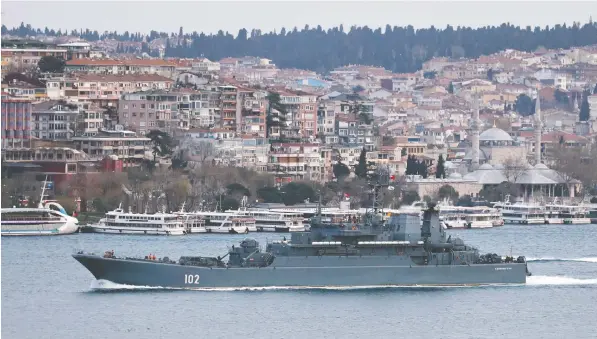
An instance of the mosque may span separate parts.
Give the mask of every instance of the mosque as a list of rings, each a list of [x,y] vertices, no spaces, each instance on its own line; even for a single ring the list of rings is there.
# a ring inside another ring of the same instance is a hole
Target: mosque
[[[568,179],[556,171],[547,167],[541,160],[541,151],[534,150],[534,164],[530,164],[527,158],[527,147],[518,143],[505,131],[494,126],[479,134],[479,114],[477,107],[473,115],[473,122],[471,126],[473,130],[472,141],[472,146],[464,156],[464,172],[469,172],[462,175],[462,180],[475,181],[484,187],[488,185],[498,185],[506,181],[518,184],[524,200],[539,196],[548,197],[563,196],[566,192],[571,199],[580,185],[580,181]],[[542,127],[540,103],[539,97],[536,101],[535,114],[535,145],[541,145]],[[454,173],[454,178],[460,174]]]
[[[432,196],[442,185],[451,185],[461,196],[466,195],[477,196],[481,189],[490,186],[496,186],[508,181],[517,185],[522,195],[518,198],[549,201],[556,197],[568,196],[573,199],[576,192],[580,187],[580,182],[566,177],[542,163],[541,152],[533,151],[532,165],[528,158],[528,147],[519,143],[505,131],[494,126],[480,133],[479,109],[476,98],[471,125],[471,145],[465,153],[463,161],[459,163],[449,161],[445,163],[448,178],[429,178],[425,179],[412,176],[406,178],[408,189],[417,191],[420,197],[427,195]],[[537,99],[535,110],[535,145],[541,145],[542,129],[540,103]]]

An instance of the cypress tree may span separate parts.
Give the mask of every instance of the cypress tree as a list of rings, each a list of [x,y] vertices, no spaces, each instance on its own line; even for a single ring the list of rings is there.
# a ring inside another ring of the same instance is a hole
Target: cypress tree
[[[445,169],[443,155],[440,154],[439,156],[437,165],[436,170],[436,178],[445,178]]]

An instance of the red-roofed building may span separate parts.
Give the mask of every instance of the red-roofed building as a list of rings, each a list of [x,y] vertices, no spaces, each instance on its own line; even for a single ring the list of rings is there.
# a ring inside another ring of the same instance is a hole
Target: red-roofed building
[[[66,62],[65,69],[66,72],[78,72],[90,74],[155,74],[171,78],[173,77],[177,66],[175,63],[160,59],[129,59],[125,60],[105,59],[74,59]]]

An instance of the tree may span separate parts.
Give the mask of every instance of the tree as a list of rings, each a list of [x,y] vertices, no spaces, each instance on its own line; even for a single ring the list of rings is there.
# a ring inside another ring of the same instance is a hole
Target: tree
[[[340,162],[339,162],[333,165],[333,171],[334,177],[338,179],[339,180],[341,180],[350,175],[350,171],[349,167],[344,164]]]
[[[354,172],[357,177],[362,178],[366,178],[367,176],[367,161],[366,156],[367,152],[365,148],[363,148],[360,154],[358,163],[355,167]]]
[[[510,196],[510,200],[513,201],[515,197],[520,195],[519,185],[505,181],[497,185],[493,185],[484,187],[479,193],[482,198],[489,202],[496,202],[503,201],[508,194]]]
[[[262,187],[264,188],[259,188],[257,191],[257,197],[261,200],[266,203],[282,203],[282,196],[280,192],[281,191],[274,187]]]
[[[423,178],[427,178],[428,174],[428,169],[426,164],[422,161],[417,160],[415,156],[413,155],[409,155],[407,159],[407,163],[405,175],[419,175],[423,177]]]
[[[175,44],[177,34],[172,33],[171,43],[167,43],[165,51],[166,57],[204,57],[214,60],[230,57],[241,57],[247,55],[257,55],[274,60],[279,68],[290,68],[307,69],[323,72],[330,71],[343,65],[358,64],[381,66],[395,73],[415,72],[421,68],[424,62],[434,57],[465,57],[476,58],[482,55],[489,55],[509,48],[529,52],[536,51],[538,46],[546,46],[552,49],[568,49],[574,46],[584,46],[597,44],[597,25],[588,22],[583,25],[558,25],[550,27],[530,29],[506,23],[494,26],[477,28],[448,26],[444,28],[435,27],[415,29],[411,26],[395,26],[388,30],[354,26],[349,29],[339,26],[325,30],[314,27],[307,27],[290,31],[264,32],[253,30],[247,39],[236,38],[229,32],[184,34],[185,40],[181,45]],[[148,32],[144,34],[112,31],[99,34],[90,30],[78,32],[78,37],[93,41],[111,39],[121,42],[164,39],[170,36],[167,32]],[[23,37],[36,35],[40,31],[30,26],[24,25],[4,29],[5,34]],[[49,29],[48,34],[52,36],[62,35],[63,31]]]
[[[410,205],[415,202],[418,201],[422,200],[421,199],[417,191],[407,191],[403,193],[402,204],[405,205]]]
[[[520,94],[517,98],[514,107],[516,112],[525,117],[533,114],[534,112],[534,105],[533,101],[530,97],[525,94]]]
[[[182,150],[181,150],[175,154],[172,158],[171,160],[171,164],[170,168],[175,170],[179,169],[183,169],[187,167],[188,163],[188,161],[184,160],[184,155]]]
[[[445,168],[445,164],[444,160],[443,155],[440,154],[438,160],[436,168],[436,178],[444,178],[446,177]]]
[[[47,72],[52,73],[60,73],[64,72],[65,62],[63,59],[52,56],[44,56],[39,60],[38,65],[40,72],[45,73]]]
[[[285,106],[281,103],[281,99],[279,93],[269,92],[266,98],[268,101],[268,109],[266,119],[266,138],[270,136],[272,127],[278,127],[282,130],[285,125],[287,112]],[[272,112],[275,110],[276,112]]]
[[[401,152],[401,157],[407,156],[407,149],[406,147],[402,147]]]
[[[457,201],[459,196],[458,192],[455,190],[453,186],[449,185],[445,185],[441,186],[438,191],[438,197],[440,200],[447,199],[453,202]]]
[[[396,140],[394,137],[390,136],[382,136],[382,146],[394,146],[396,142]]]
[[[435,71],[425,71],[423,75],[425,79],[435,79],[437,74],[437,72]]]
[[[458,199],[455,205],[457,206],[468,207],[473,207],[474,205],[471,195],[465,195],[463,196],[458,198]]]
[[[597,94],[597,85],[596,83],[594,90],[593,89],[593,94]]]
[[[568,104],[569,102],[569,98],[567,93],[563,91],[559,88],[557,88],[554,92],[554,96],[556,101],[559,103],[564,104]]]
[[[303,203],[305,200],[316,201],[316,195],[314,190],[312,186],[306,183],[300,182],[291,182],[281,187],[280,191],[282,194],[282,199],[285,205],[294,205],[298,203]]]
[[[589,105],[588,98],[590,92],[589,91],[585,91],[583,97],[581,107],[580,106],[579,119],[581,121],[588,121],[590,117],[590,109]]]
[[[502,173],[509,183],[510,182],[515,183],[518,179],[522,175],[526,172],[527,166],[525,161],[522,157],[513,155],[504,159],[502,163],[503,166]]]
[[[153,146],[152,150],[154,163],[156,162],[157,156],[163,157],[167,157],[171,156],[172,152],[173,142],[169,134],[163,131],[157,130],[152,130],[146,134],[146,137],[151,139]]]
[[[489,81],[493,81],[494,71],[491,67],[487,72],[487,78]]]
[[[454,94],[454,86],[452,82],[450,82],[450,83],[447,90],[449,92],[447,93]]]

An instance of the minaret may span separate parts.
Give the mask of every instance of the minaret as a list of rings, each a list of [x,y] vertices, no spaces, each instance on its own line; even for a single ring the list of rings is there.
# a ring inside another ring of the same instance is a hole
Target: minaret
[[[537,95],[535,107],[534,121],[535,123],[534,130],[535,128],[535,165],[540,164],[541,162],[541,153],[542,131],[541,109],[540,106],[540,97],[541,96]]]
[[[479,104],[476,92],[473,97],[473,112],[471,125],[472,135],[472,154],[471,171],[478,169],[479,165],[479,156],[480,152],[479,137],[480,132],[479,131],[480,124],[479,117]]]

